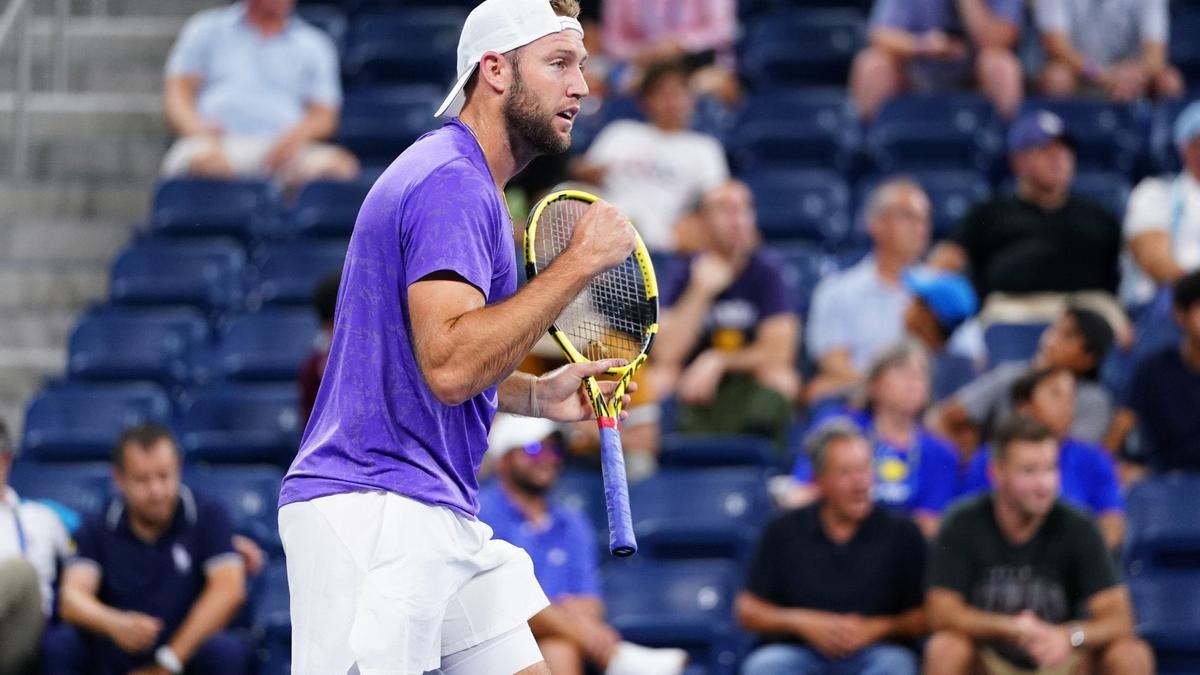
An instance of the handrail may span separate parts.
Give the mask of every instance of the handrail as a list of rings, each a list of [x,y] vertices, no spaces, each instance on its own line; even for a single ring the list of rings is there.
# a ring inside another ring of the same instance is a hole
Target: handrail
[[[14,177],[21,178],[27,176],[31,128],[30,121],[29,101],[32,90],[32,40],[31,21],[33,0],[10,0],[0,15],[0,49],[13,31],[16,39],[16,88],[13,105],[12,170]],[[67,91],[69,84],[68,46],[66,28],[70,11],[70,0],[53,0],[54,4],[51,34],[53,61],[51,75],[51,83],[54,90],[61,92]]]

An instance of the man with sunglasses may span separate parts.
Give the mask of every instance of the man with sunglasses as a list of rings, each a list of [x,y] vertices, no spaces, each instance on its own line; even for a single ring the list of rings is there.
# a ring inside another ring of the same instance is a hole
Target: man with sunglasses
[[[480,518],[493,528],[493,536],[526,550],[533,562],[535,576],[551,603],[528,621],[547,665],[555,675],[583,675],[585,661],[608,675],[678,675],[684,667],[687,655],[679,649],[650,649],[622,641],[620,635],[604,621],[604,609],[597,566],[597,548],[593,526],[581,512],[549,498],[563,470],[562,443],[554,423],[545,419],[503,415],[497,417],[489,435],[489,452],[498,478],[479,491]]]

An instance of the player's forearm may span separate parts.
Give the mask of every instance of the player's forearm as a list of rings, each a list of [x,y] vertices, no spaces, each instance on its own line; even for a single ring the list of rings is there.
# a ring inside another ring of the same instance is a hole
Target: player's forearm
[[[239,573],[240,584],[231,580],[220,584],[209,582],[189,611],[183,623],[169,641],[169,646],[183,662],[187,662],[200,646],[210,637],[225,627],[230,621],[245,599],[244,580]]]
[[[92,593],[65,586],[60,591],[60,614],[62,619],[68,623],[93,633],[108,636],[112,627],[116,625],[121,615],[121,611],[103,603]]]
[[[534,381],[538,378],[531,374],[517,371],[505,378],[498,386],[498,410],[502,412],[525,416],[535,416],[537,411],[534,400]]]

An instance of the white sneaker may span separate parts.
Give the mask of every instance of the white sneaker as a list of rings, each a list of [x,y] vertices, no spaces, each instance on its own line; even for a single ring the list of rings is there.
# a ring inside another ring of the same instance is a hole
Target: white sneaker
[[[663,648],[650,648],[626,642],[620,642],[606,670],[604,675],[681,675],[687,661],[687,652],[681,649]]]

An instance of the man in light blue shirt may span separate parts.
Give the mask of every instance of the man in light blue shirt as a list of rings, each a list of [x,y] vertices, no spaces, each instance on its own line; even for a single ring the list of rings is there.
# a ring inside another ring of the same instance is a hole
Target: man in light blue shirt
[[[356,159],[343,149],[318,142],[335,132],[341,100],[338,63],[333,43],[321,32],[292,14],[294,0],[247,0],[228,6],[206,10],[190,18],[173,48],[166,66],[165,105],[168,122],[180,136],[163,161],[162,173],[168,177],[187,174],[221,178],[269,175],[292,187],[317,178],[352,179],[359,173]]]

